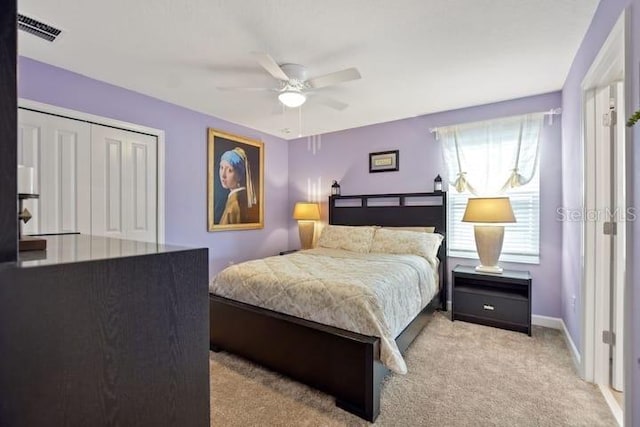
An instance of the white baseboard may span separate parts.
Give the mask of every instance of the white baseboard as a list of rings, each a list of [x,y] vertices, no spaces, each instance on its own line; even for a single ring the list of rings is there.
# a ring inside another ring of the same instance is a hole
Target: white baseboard
[[[613,395],[611,391],[608,387],[598,384],[598,388],[599,388],[603,396],[619,426],[623,426],[623,413],[622,409],[620,405]]]
[[[577,349],[577,348],[563,320],[561,319],[562,324],[563,336],[572,356],[576,369],[581,373],[581,356]]]
[[[563,330],[562,323],[563,325],[562,319],[558,318],[545,316],[541,315],[532,315],[532,325],[540,326],[558,330]]]
[[[580,372],[581,368],[581,357],[563,320],[564,319],[538,315],[532,315],[532,324],[559,330],[562,332],[566,344],[571,354],[577,372]]]

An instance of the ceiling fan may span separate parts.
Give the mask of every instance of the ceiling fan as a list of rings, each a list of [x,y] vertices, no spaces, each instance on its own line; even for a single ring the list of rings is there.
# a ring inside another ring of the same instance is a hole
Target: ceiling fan
[[[279,65],[269,54],[261,52],[251,53],[260,65],[272,76],[279,81],[279,87],[271,88],[229,87],[218,87],[218,90],[229,91],[268,91],[277,92],[279,101],[285,106],[291,108],[299,107],[305,103],[309,95],[313,94],[313,90],[318,89],[361,78],[359,71],[355,68],[350,68],[309,79],[307,67],[297,64],[285,64]],[[336,110],[343,110],[348,107],[348,104],[323,96],[313,95],[314,100]]]

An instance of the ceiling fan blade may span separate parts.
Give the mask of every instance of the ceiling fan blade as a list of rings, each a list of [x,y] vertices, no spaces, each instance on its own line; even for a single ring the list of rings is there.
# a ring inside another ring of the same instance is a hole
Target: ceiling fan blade
[[[290,79],[283,70],[269,54],[262,52],[252,52],[253,55],[261,66],[275,78],[279,80],[287,81]]]
[[[246,92],[250,92],[269,91],[276,91],[276,89],[270,88],[245,87],[217,87],[217,90],[222,91],[227,91]]]
[[[332,108],[336,110],[341,111],[345,110],[348,106],[348,104],[342,102],[328,97],[314,95],[313,100],[328,107]]]
[[[319,88],[323,87],[337,84],[348,81],[360,79],[361,77],[359,71],[355,68],[350,68],[344,70],[331,73],[313,78],[307,81],[312,88]]]

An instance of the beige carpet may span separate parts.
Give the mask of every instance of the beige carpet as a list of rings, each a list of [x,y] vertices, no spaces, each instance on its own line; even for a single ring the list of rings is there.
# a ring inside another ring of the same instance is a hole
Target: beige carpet
[[[374,425],[382,426],[615,426],[615,422],[597,387],[581,381],[574,372],[572,360],[559,331],[536,327],[531,338],[523,334],[456,321],[452,322],[441,314],[435,314],[433,319],[409,348],[406,355],[409,373],[405,375],[389,375],[383,384],[380,415]],[[337,408],[331,397],[224,352],[210,355],[211,395],[211,426],[345,426],[368,425],[364,421]]]

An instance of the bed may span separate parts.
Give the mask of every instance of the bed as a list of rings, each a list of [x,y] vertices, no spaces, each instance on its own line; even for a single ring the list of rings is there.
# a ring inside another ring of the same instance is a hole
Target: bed
[[[402,370],[402,366],[393,364],[393,357],[389,358],[389,349],[394,348],[402,354],[426,324],[435,309],[446,310],[446,238],[438,249],[438,261],[433,266],[437,271],[434,289],[429,295],[429,300],[413,319],[404,320],[402,331],[392,331],[396,341],[389,343],[385,333],[367,334],[352,331],[277,311],[259,306],[236,300],[233,294],[223,296],[210,294],[210,346],[213,351],[225,350],[253,361],[334,396],[338,406],[369,421],[375,421],[380,409],[380,385],[390,366],[397,372]],[[446,236],[446,192],[373,195],[335,196],[329,197],[329,223],[334,225],[433,226],[436,232]],[[337,254],[312,251],[308,256],[317,261]],[[291,259],[291,264],[305,259],[303,255],[286,255]],[[269,259],[257,263],[269,268]],[[387,262],[385,258],[374,262]]]

